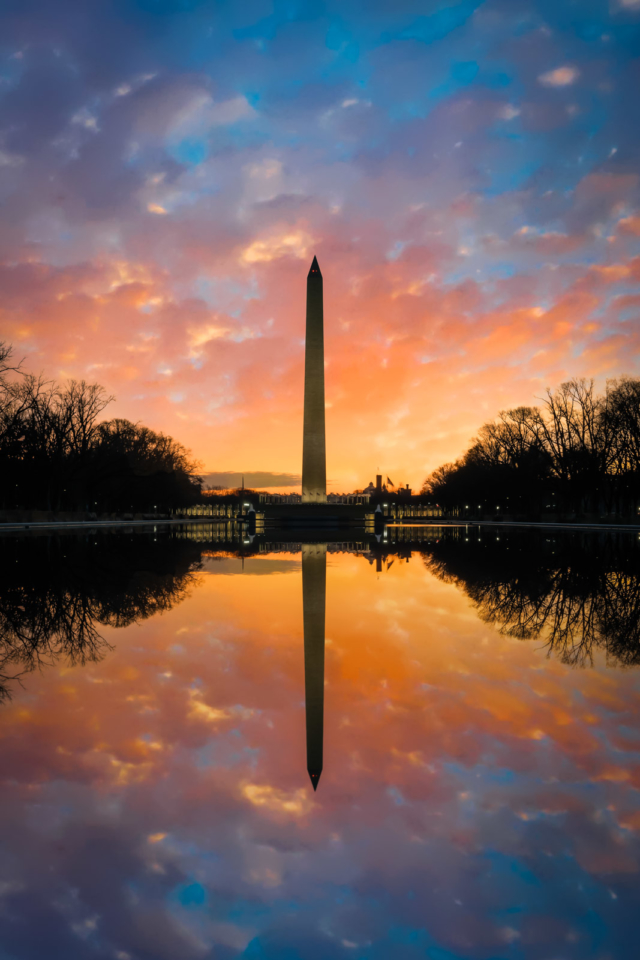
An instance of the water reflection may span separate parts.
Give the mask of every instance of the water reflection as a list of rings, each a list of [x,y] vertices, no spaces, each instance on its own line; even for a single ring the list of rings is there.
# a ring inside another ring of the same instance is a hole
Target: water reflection
[[[4,560],[0,585],[0,701],[10,696],[12,685],[37,668],[51,665],[60,659],[69,666],[98,662],[112,648],[101,632],[102,627],[125,628],[169,610],[184,600],[195,583],[195,573],[201,558],[201,550],[187,539],[162,540],[146,535],[93,538],[81,537],[6,538],[2,541]]]
[[[596,650],[602,650],[609,662],[633,667],[640,663],[640,550],[637,538],[632,534],[603,533],[546,535],[538,532],[524,536],[504,528],[499,534],[480,528],[469,528],[454,535],[440,537],[423,552],[426,566],[438,578],[461,587],[476,604],[480,617],[506,634],[523,640],[542,639],[551,652],[565,663],[576,666],[592,664]]]
[[[38,545],[46,551],[46,558],[32,565],[33,540],[14,538],[11,551],[16,564],[6,570],[0,588],[0,701],[10,696],[10,684],[39,667],[50,666],[61,658],[69,667],[99,662],[113,647],[101,636],[100,627],[124,628],[168,610],[184,600],[195,583],[204,553],[212,559],[208,545],[202,548],[180,535],[159,541],[146,535],[100,541],[69,537],[63,539],[49,538]],[[301,544],[302,570],[307,769],[315,792],[323,769],[324,666],[327,543]],[[213,556],[238,555],[243,565],[247,552],[231,542],[229,550]]]
[[[307,769],[315,792],[317,788],[323,767],[324,688],[325,632],[327,543],[302,545],[302,569],[304,650],[306,727]]]
[[[29,675],[0,712],[0,958],[86,960],[348,960],[487,960],[622,958],[635,956],[640,862],[640,671],[609,668],[636,661],[632,610],[638,583],[638,546],[633,538],[524,536],[471,529],[387,532],[388,539],[294,544],[270,536],[250,543],[224,541],[212,528],[154,537],[5,541],[2,598],[4,650],[68,636],[80,648],[90,624],[109,652],[101,661],[70,668],[65,654],[53,668]],[[591,669],[572,669],[590,659],[562,654],[579,647],[582,622],[591,641]],[[526,636],[553,639],[553,657]]]
[[[499,530],[475,527],[394,528],[384,535],[354,542],[292,542],[263,537],[227,539],[228,529],[205,523],[200,528],[186,527],[162,536],[140,532],[123,536],[6,538],[0,594],[0,701],[10,695],[10,682],[61,658],[70,666],[99,661],[111,648],[99,629],[106,626],[121,629],[168,610],[183,601],[196,582],[203,558],[256,557],[275,551],[302,552],[302,561],[307,767],[315,791],[323,768],[325,612],[327,553],[352,552],[368,560],[378,575],[391,569],[396,559],[406,560],[419,551],[431,575],[461,588],[475,604],[481,619],[507,635],[525,640],[542,639],[550,651],[568,665],[582,666],[592,663],[596,650],[602,650],[610,662],[630,667],[640,664],[640,544],[636,536],[610,532],[588,533]]]

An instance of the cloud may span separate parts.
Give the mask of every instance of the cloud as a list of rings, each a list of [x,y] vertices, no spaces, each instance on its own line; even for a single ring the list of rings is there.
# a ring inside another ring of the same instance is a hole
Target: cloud
[[[241,260],[247,264],[266,263],[287,256],[291,256],[301,259],[308,259],[313,241],[310,235],[305,230],[282,231],[273,236],[263,239],[256,239],[241,252]]]
[[[208,323],[201,326],[188,329],[188,342],[190,350],[190,356],[195,359],[201,355],[203,347],[210,342],[227,336],[230,331],[228,327]]]
[[[189,9],[176,30],[173,15],[125,8],[121,15],[100,4],[73,30],[44,3],[26,0],[29,14],[3,24],[7,50],[24,56],[6,59],[0,114],[3,216],[0,222],[1,334],[44,375],[99,378],[118,399],[112,411],[178,436],[211,471],[227,464],[258,464],[265,474],[295,476],[299,468],[302,415],[305,276],[313,253],[318,253],[325,276],[328,454],[335,490],[366,486],[384,457],[390,475],[402,474],[415,488],[441,460],[457,457],[481,421],[506,404],[531,402],[544,384],[582,373],[599,377],[636,370],[634,332],[608,298],[632,295],[635,273],[591,271],[590,266],[626,263],[622,248],[633,245],[635,212],[640,208],[638,113],[636,63],[618,33],[603,23],[597,58],[575,44],[576,21],[558,6],[545,11],[546,30],[522,30],[515,12],[489,18],[484,4],[449,30],[446,12],[410,23],[396,9],[377,5],[365,22],[350,2],[339,17],[331,3],[312,15],[303,3],[293,21],[276,9],[268,27],[250,7],[219,10],[214,43],[203,7]],[[564,312],[574,296],[589,313],[582,322],[572,311],[564,340],[531,319],[533,308]],[[567,80],[571,70],[575,103],[549,96],[541,77]],[[591,99],[583,98],[577,76],[590,78]],[[509,362],[509,345],[519,352],[517,366]],[[615,94],[603,90],[615,75]],[[587,152],[582,131],[592,129]]]
[[[570,66],[562,66],[539,75],[538,80],[543,86],[562,87],[571,85],[578,79],[580,72],[577,68]]]
[[[189,717],[209,723],[216,724],[222,721],[231,718],[229,712],[224,709],[214,708],[202,701],[202,694],[198,691],[189,691]]]
[[[216,101],[206,90],[194,91],[190,98],[172,118],[167,134],[170,141],[174,141],[193,136],[206,137],[212,128],[234,124],[242,120],[247,120],[255,117],[255,112],[244,96],[237,96],[224,101]]]
[[[313,808],[313,803],[305,789],[300,789],[287,793],[273,786],[266,784],[245,784],[242,788],[242,795],[252,804],[259,807],[264,807],[271,811],[299,817],[308,813]]]
[[[640,236],[640,215],[633,215],[620,219],[618,222],[618,229],[620,233],[636,236]]]
[[[545,231],[526,225],[517,230],[514,236],[514,242],[533,248],[540,254],[546,257],[555,257],[574,252],[584,245],[587,241],[583,235],[570,235],[563,232],[551,230]]]
[[[300,475],[288,473],[273,473],[266,471],[258,471],[234,472],[230,471],[224,472],[217,472],[204,474],[204,483],[213,487],[221,487],[225,489],[240,487],[244,476],[245,487],[258,489],[267,488],[281,488],[296,487],[300,485],[301,479]]]
[[[500,108],[498,112],[498,117],[503,120],[510,121],[521,115],[520,109],[511,104],[506,104]]]

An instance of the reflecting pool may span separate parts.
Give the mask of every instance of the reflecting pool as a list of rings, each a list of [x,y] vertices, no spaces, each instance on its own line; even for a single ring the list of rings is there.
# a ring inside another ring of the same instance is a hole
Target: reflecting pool
[[[273,534],[229,540],[224,529],[203,524],[181,529],[1,538],[0,637],[0,960],[312,960],[502,958],[509,960],[613,960],[637,956],[636,918],[640,907],[640,545],[637,535],[469,527],[389,528],[385,535],[311,533],[292,543]]]

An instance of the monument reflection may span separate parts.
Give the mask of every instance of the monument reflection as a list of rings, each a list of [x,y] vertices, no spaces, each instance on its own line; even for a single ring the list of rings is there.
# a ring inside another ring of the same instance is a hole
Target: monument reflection
[[[327,544],[302,544],[302,579],[303,601],[304,653],[306,725],[307,769],[315,792],[317,788],[323,767],[324,699],[325,634]]]

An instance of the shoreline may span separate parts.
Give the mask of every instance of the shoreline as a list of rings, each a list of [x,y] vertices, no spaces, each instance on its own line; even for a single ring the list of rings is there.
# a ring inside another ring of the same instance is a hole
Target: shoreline
[[[459,527],[480,526],[488,526],[500,528],[509,527],[522,527],[526,528],[555,529],[610,530],[640,531],[640,524],[605,523],[562,521],[515,521],[453,520],[451,521],[442,521],[438,523],[393,523],[385,524],[386,527],[403,528],[431,526],[455,526]]]
[[[55,521],[20,521],[0,522],[0,532],[20,532],[26,530],[58,530],[75,528],[92,530],[98,528],[123,527],[154,527],[171,525],[204,523],[213,524],[232,524],[238,522],[230,518],[214,518],[190,517],[179,519],[135,520]]]
[[[76,530],[94,530],[104,528],[156,527],[183,525],[236,525],[237,521],[230,518],[200,517],[191,517],[178,519],[136,520],[50,521],[20,521],[0,522],[0,533],[32,531]],[[521,521],[445,520],[433,521],[423,522],[397,522],[385,523],[385,527],[400,529],[435,527],[459,527],[484,526],[501,528],[512,527],[539,529],[630,531],[640,531],[640,524],[620,523],[605,523],[561,521],[555,522]]]

